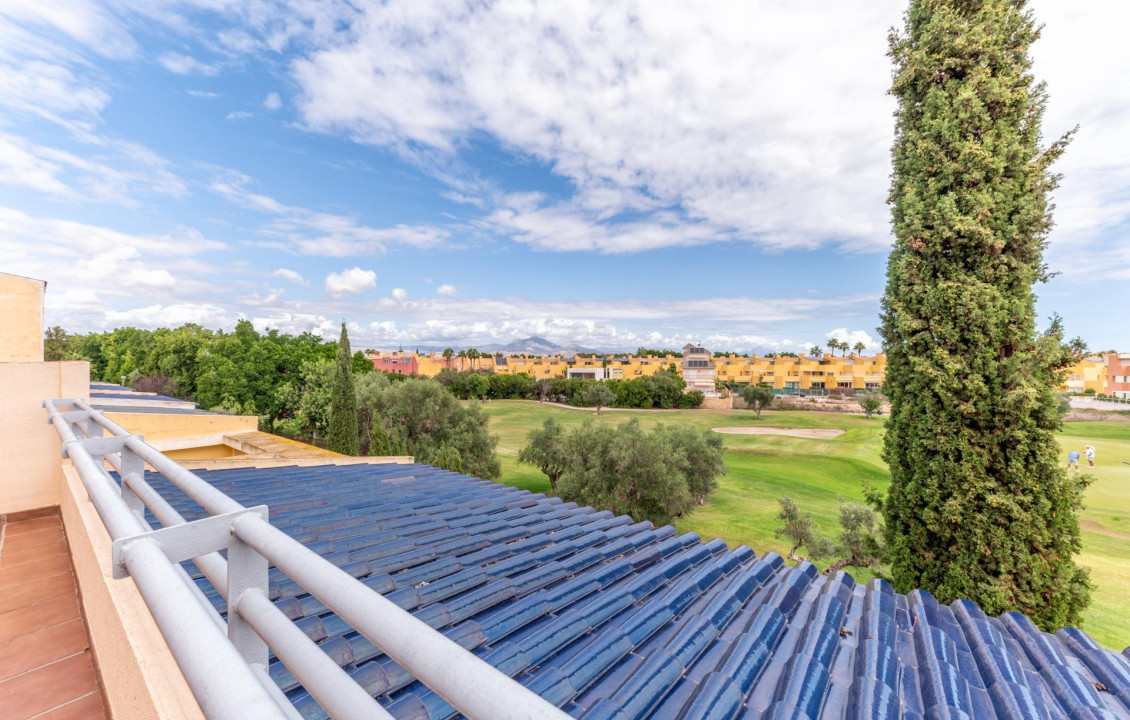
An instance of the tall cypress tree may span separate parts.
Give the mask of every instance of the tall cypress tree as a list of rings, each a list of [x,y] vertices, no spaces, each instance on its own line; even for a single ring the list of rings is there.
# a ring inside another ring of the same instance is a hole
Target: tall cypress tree
[[[1051,223],[1048,195],[1059,179],[1048,168],[1063,151],[1071,133],[1041,149],[1040,125],[1047,98],[1044,85],[1033,80],[1028,50],[1040,33],[1024,0],[911,0],[903,32],[892,32],[889,51],[895,65],[892,93],[898,100],[891,196],[895,242],[889,260],[881,330],[888,355],[886,390],[892,404],[883,450],[893,480],[884,506],[894,585],[901,592],[922,586],[946,602],[965,597],[975,601],[991,614],[1020,609],[1046,630],[1077,622],[1089,599],[1088,573],[1072,560],[1081,547],[1077,510],[1082,489],[1061,470],[1054,434],[1061,424],[1054,391],[1077,349],[1064,345],[1058,318],[1042,336],[1035,331],[1033,284],[1049,277],[1042,257]]]
[[[359,432],[358,428],[356,399],[352,374],[351,351],[346,326],[343,321],[337,350],[336,365],[330,412],[330,421],[327,442],[327,448],[332,451],[353,456],[359,455]]]

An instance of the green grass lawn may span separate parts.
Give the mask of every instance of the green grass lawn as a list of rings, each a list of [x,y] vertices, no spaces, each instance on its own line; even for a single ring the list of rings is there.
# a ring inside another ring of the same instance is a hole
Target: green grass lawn
[[[675,523],[680,532],[694,531],[707,541],[718,536],[734,547],[745,543],[760,554],[773,550],[784,555],[789,548],[774,535],[778,497],[791,495],[804,510],[811,512],[825,534],[838,533],[837,504],[839,496],[861,502],[864,479],[885,490],[889,476],[880,456],[883,419],[818,412],[765,412],[759,422],[753,412],[700,410],[629,412],[604,411],[598,418],[590,411],[552,407],[533,401],[495,401],[483,405],[491,420],[491,432],[500,436],[499,450],[504,483],[537,492],[549,492],[548,479],[533,467],[516,463],[516,455],[526,442],[526,434],[550,416],[569,427],[591,418],[602,424],[614,424],[636,417],[646,429],[658,423],[684,423],[699,427],[759,425],[804,428],[834,427],[847,431],[831,441],[777,436],[724,435],[728,472],[707,504]],[[1092,444],[1097,448],[1097,465],[1081,518],[1085,546],[1079,562],[1090,568],[1095,589],[1082,626],[1102,645],[1119,649],[1130,645],[1130,463],[1130,423],[1092,422],[1069,424],[1060,436],[1065,463],[1067,449]],[[852,570],[857,580],[866,581],[873,576],[867,571]]]

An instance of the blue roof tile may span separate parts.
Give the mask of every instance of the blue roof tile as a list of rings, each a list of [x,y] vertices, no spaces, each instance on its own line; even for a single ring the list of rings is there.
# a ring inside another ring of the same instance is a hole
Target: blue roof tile
[[[698,720],[878,720],[1013,719],[1130,720],[1130,652],[1104,651],[1079,629],[1044,634],[1019,613],[990,618],[968,600],[942,606],[925,591],[899,595],[881,580],[860,587],[845,572],[823,577],[811,563],[790,568],[775,552],[764,556],[647,523],[422,465],[356,465],[200,471],[204,479],[245,505],[270,504],[273,524],[577,718],[613,720],[684,718]],[[272,569],[270,593],[277,606],[397,718],[444,719],[458,717],[456,711],[281,572]],[[273,660],[270,674],[306,718],[323,718],[326,714],[282,665]],[[186,517],[201,517],[201,509],[156,476],[150,478]],[[206,595],[222,612],[224,602],[193,566],[185,566]]]

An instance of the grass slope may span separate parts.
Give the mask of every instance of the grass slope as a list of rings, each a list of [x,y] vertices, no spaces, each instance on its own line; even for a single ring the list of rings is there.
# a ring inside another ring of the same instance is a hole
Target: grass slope
[[[646,429],[660,423],[683,423],[704,429],[721,426],[763,425],[800,428],[829,427],[846,429],[845,434],[829,441],[777,436],[724,435],[728,472],[708,504],[675,523],[680,532],[694,531],[707,540],[718,536],[734,547],[745,543],[760,554],[773,550],[784,555],[789,548],[774,535],[778,497],[791,495],[805,511],[810,511],[825,534],[838,533],[837,510],[839,497],[861,502],[864,479],[885,490],[889,473],[880,458],[883,419],[815,412],[766,412],[759,422],[753,412],[704,410],[633,412],[604,411],[598,418],[590,412],[544,405],[533,401],[496,401],[483,405],[491,420],[491,432],[500,436],[499,451],[504,483],[537,492],[549,492],[548,479],[534,468],[515,461],[529,431],[551,416],[566,426],[578,425],[590,418],[601,424],[614,425],[634,417]],[[1069,424],[1060,437],[1065,460],[1068,449],[1095,445],[1097,465],[1081,517],[1084,541],[1080,562],[1090,568],[1095,587],[1091,607],[1085,612],[1083,627],[1102,645],[1120,649],[1130,644],[1130,463],[1130,423],[1087,422]],[[852,569],[852,573],[861,583],[873,577],[868,571]]]

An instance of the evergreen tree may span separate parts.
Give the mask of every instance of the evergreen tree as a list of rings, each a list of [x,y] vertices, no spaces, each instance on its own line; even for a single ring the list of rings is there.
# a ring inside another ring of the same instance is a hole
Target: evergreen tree
[[[356,398],[353,379],[351,354],[346,325],[343,321],[337,351],[336,368],[330,412],[330,420],[327,441],[327,448],[332,451],[353,456],[359,455],[359,435]]]
[[[392,454],[391,440],[388,432],[379,416],[374,416],[371,421],[370,432],[369,455],[374,456],[386,456]]]
[[[895,242],[889,260],[881,330],[888,356],[886,390],[892,406],[883,449],[893,480],[883,507],[895,588],[903,592],[921,586],[945,602],[969,597],[990,614],[1019,609],[1048,631],[1078,620],[1089,599],[1088,573],[1073,562],[1081,542],[1077,517],[1082,489],[1059,467],[1054,432],[1060,425],[1054,390],[1073,354],[1063,343],[1058,318],[1042,337],[1035,334],[1033,283],[1049,277],[1042,256],[1051,222],[1048,195],[1059,179],[1048,168],[1063,151],[1071,133],[1041,150],[1040,123],[1046,103],[1046,89],[1032,77],[1028,50],[1040,33],[1024,0],[912,0],[903,32],[891,35],[890,54],[896,67],[892,90],[898,101],[891,196]]]

